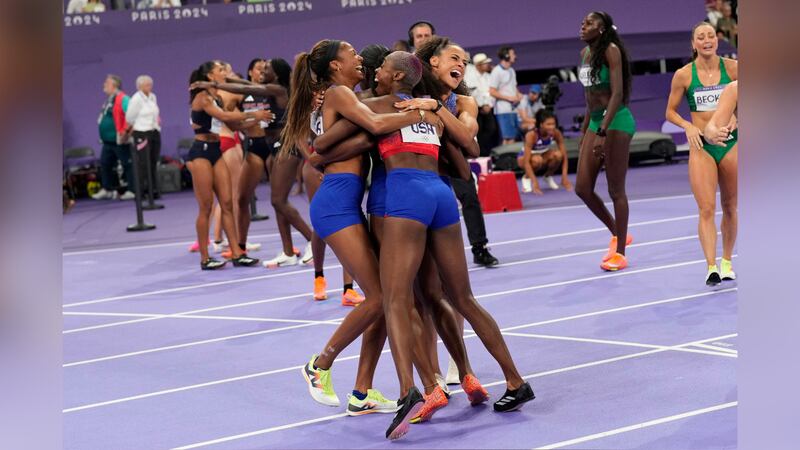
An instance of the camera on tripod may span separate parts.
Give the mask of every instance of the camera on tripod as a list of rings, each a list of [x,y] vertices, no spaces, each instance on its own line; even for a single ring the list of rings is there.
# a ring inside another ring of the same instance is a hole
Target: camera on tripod
[[[555,75],[551,75],[548,79],[546,83],[542,86],[541,97],[542,104],[550,111],[554,111],[555,105],[563,94],[559,85],[559,78]]]

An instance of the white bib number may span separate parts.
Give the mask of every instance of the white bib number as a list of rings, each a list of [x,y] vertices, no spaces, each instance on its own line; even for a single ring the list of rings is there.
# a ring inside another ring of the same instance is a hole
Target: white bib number
[[[420,123],[405,127],[400,130],[403,143],[414,143],[425,144],[440,145],[440,141],[436,132],[436,128],[432,125],[427,123]]]
[[[315,135],[320,136],[324,133],[323,121],[322,114],[320,114],[318,110],[312,113],[310,119],[310,126],[312,131]]]
[[[248,107],[244,108],[244,112],[249,113],[254,113],[260,110],[266,110],[270,109],[269,103],[255,102],[255,100],[252,96],[248,96],[245,100],[245,102],[248,102]],[[271,123],[261,120],[259,124],[261,128],[268,128]]]
[[[718,107],[720,97],[724,88],[724,85],[712,86],[699,88],[694,91],[694,98],[697,111],[716,111]]]
[[[592,86],[591,73],[591,67],[587,65],[584,65],[579,68],[579,79],[581,83],[584,87],[588,87]]]
[[[221,121],[217,119],[212,117],[210,132],[214,134],[219,134],[221,131],[222,126],[222,122]]]

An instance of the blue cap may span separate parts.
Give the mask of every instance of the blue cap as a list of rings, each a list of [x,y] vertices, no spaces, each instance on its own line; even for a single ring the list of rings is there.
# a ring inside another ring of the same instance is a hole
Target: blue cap
[[[537,94],[541,93],[541,85],[537,84],[535,84],[531,86],[529,92],[536,92]]]

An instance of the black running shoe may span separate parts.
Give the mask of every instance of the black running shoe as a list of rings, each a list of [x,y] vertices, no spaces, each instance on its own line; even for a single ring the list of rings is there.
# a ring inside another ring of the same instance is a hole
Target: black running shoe
[[[711,286],[715,286],[721,283],[721,278],[719,273],[715,271],[710,271],[707,276],[706,283],[706,285]]]
[[[477,248],[473,246],[474,263],[480,265],[484,266],[489,267],[495,266],[499,264],[499,260],[491,254],[485,246]]]
[[[390,426],[386,432],[386,438],[392,440],[398,439],[407,434],[410,426],[409,421],[413,418],[417,416],[424,403],[424,398],[417,388],[412,386],[409,390],[408,395],[398,401],[398,409],[395,417]]]
[[[223,268],[226,264],[226,261],[220,261],[213,258],[209,258],[201,262],[201,270],[215,270]]]
[[[231,259],[233,265],[237,267],[242,266],[248,267],[257,265],[260,259],[252,258],[243,253],[237,258]]]
[[[513,391],[507,390],[503,396],[499,400],[494,403],[494,410],[498,412],[508,412],[517,410],[521,408],[523,404],[534,399],[535,397],[534,393],[528,382],[524,382],[518,389]]]

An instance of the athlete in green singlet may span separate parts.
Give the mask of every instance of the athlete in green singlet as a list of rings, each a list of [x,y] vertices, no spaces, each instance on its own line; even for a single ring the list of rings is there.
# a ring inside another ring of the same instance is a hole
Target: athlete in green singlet
[[[737,231],[737,183],[738,161],[736,116],[731,116],[730,122],[725,128],[731,131],[725,141],[716,146],[706,141],[702,132],[718,107],[720,97],[726,84],[738,79],[738,63],[734,60],[722,58],[717,55],[718,39],[714,28],[704,21],[694,27],[692,33],[693,61],[675,72],[666,111],[666,119],[684,129],[690,146],[689,171],[690,184],[699,209],[699,220],[698,233],[708,267],[705,284],[716,285],[722,281],[736,279],[732,268],[731,259]],[[719,185],[723,216],[721,227],[723,242],[723,254],[720,268],[716,263],[716,251],[717,231],[715,221],[716,191]],[[677,111],[683,97],[687,99],[691,113],[691,121],[685,120]]]
[[[589,208],[606,226],[612,234],[609,250],[602,260],[601,268],[608,271],[622,270],[628,265],[624,249],[632,241],[627,232],[629,211],[625,187],[625,180],[628,164],[630,142],[635,131],[635,121],[627,105],[629,101],[631,88],[631,75],[628,55],[610,16],[603,12],[592,12],[583,19],[579,35],[587,45],[581,52],[580,80],[585,89],[586,111],[583,123],[575,191]],[[614,216],[609,212],[603,201],[594,191],[597,176],[605,163],[608,191],[614,206]]]

